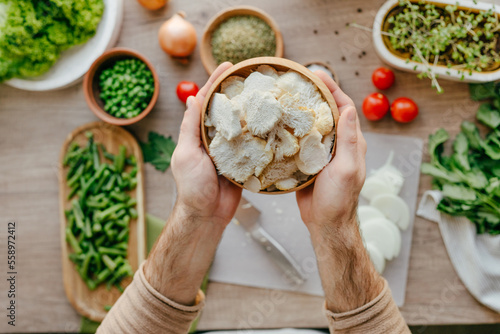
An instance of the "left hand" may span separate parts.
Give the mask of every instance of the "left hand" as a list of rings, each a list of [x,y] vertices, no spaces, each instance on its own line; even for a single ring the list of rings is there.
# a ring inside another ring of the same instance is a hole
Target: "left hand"
[[[218,176],[214,164],[202,145],[201,136],[201,127],[202,105],[210,87],[221,74],[233,65],[227,62],[220,65],[211,76],[208,81],[195,97],[189,97],[187,101],[187,108],[181,126],[178,144],[173,154],[172,161],[172,171],[177,187],[178,194],[176,206],[189,216],[195,216],[198,221],[209,220],[224,227],[231,221],[241,197],[241,189],[230,182],[224,176]]]

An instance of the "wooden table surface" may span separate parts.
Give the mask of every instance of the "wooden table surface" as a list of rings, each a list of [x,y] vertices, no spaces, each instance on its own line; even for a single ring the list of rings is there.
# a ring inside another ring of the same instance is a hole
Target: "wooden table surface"
[[[2,314],[0,332],[75,332],[79,330],[80,318],[67,301],[62,286],[59,232],[57,167],[59,151],[67,134],[80,125],[96,120],[85,102],[80,85],[54,92],[27,92],[0,85],[0,220],[0,253],[6,254],[7,221],[15,220],[17,225],[17,324],[15,328],[7,326],[5,315],[7,283],[5,278],[6,260],[2,254],[0,287]],[[354,100],[359,109],[365,96],[374,91],[370,78],[371,72],[382,63],[375,54],[369,32],[345,27],[350,21],[371,27],[375,13],[384,0],[265,0],[171,1],[165,10],[148,12],[132,0],[127,0],[122,33],[118,45],[138,50],[151,60],[159,73],[162,88],[159,101],[152,113],[142,121],[127,129],[144,141],[148,131],[153,130],[177,138],[184,108],[175,96],[175,85],[181,80],[192,80],[202,86],[207,78],[197,49],[188,64],[180,64],[164,54],[157,44],[157,30],[164,20],[180,9],[184,10],[200,36],[207,21],[217,12],[228,6],[250,4],[263,9],[273,16],[281,28],[285,42],[285,56],[298,62],[321,61],[328,62],[338,71],[342,87]],[[400,309],[410,325],[500,323],[500,315],[480,305],[466,290],[453,269],[436,224],[416,217],[405,306]],[[293,293],[278,293],[261,289],[212,283],[208,287],[207,303],[199,325],[199,329],[302,327],[326,327],[326,322],[322,314],[322,298]],[[408,135],[423,139],[442,126],[454,136],[462,120],[473,120],[478,105],[470,101],[466,84],[441,81],[445,94],[437,95],[427,80],[418,80],[414,74],[396,72],[397,84],[387,93],[390,99],[400,96],[410,96],[420,105],[421,114],[413,123],[406,125],[395,124],[389,117],[378,123],[371,123],[361,117],[363,131]],[[171,171],[161,174],[148,165],[146,169],[147,212],[166,219],[172,206],[174,187]],[[418,195],[430,188],[430,178],[422,176]]]

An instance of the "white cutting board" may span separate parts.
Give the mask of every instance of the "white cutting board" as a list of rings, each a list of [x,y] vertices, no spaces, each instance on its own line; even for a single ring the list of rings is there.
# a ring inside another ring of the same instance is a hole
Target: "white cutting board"
[[[273,195],[255,194],[244,190],[243,195],[262,212],[261,223],[266,230],[292,254],[309,278],[300,287],[288,281],[280,270],[261,247],[249,237],[241,227],[231,223],[227,228],[218,249],[210,274],[210,280],[219,282],[265,288],[293,291],[323,296],[323,293],[315,258],[308,231],[301,220],[299,211],[295,199],[295,194]],[[404,199],[409,206],[412,218],[408,229],[402,232],[402,245],[400,254],[397,258],[387,263],[383,276],[387,279],[397,305],[401,307],[404,303],[414,219],[419,181],[423,143],[422,139],[400,136],[365,133],[368,149],[366,159],[368,173],[384,164],[391,150],[395,153],[393,164],[405,175],[405,183],[399,195]],[[367,203],[360,197],[360,205]]]

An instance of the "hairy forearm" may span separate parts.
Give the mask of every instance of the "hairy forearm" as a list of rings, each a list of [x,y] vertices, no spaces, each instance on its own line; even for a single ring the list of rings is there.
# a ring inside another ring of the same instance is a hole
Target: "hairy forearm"
[[[205,217],[200,217],[186,209],[181,204],[176,204],[173,211],[149,256],[144,269],[145,278],[159,293],[176,302],[185,305],[193,305],[203,279],[211,264],[218,244],[223,232],[223,226]]]
[[[326,305],[329,310],[336,313],[346,312],[361,307],[377,297],[383,288],[383,280],[375,270],[364,248],[355,217],[344,223],[328,224],[310,229],[311,235],[318,262],[319,271],[321,278],[326,299]]]

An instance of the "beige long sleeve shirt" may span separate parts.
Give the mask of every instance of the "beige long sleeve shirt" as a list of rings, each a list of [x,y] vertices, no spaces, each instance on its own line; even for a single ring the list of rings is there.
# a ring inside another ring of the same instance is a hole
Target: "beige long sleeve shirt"
[[[132,282],[110,311],[96,332],[99,334],[116,333],[129,334],[136,333],[147,334],[160,333],[183,334],[188,332],[191,323],[198,315],[204,305],[204,294],[200,290],[194,306],[184,306],[170,300],[158,292],[149,284],[145,278],[142,264]],[[384,287],[381,293],[373,300],[360,308],[344,313],[335,313],[325,310],[331,333],[374,334],[395,334],[410,333],[406,324],[392,298],[388,284],[384,280]]]

